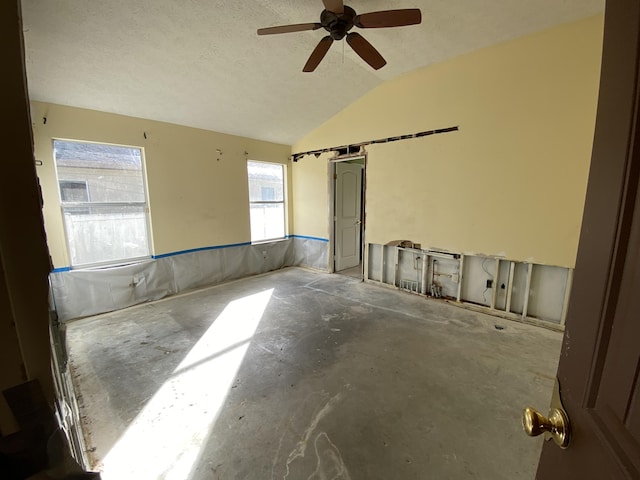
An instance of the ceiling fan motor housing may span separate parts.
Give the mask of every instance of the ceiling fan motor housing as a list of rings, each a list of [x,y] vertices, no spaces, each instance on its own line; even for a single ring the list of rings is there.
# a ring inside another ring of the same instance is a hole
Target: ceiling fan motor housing
[[[340,40],[344,38],[354,25],[354,19],[356,15],[355,10],[344,4],[344,13],[338,14],[325,10],[321,13],[320,21],[324,29],[328,31],[333,40]]]

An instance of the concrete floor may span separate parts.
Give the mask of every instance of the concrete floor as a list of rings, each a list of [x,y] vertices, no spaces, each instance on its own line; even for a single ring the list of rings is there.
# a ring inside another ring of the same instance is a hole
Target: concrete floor
[[[335,273],[348,276],[355,278],[362,279],[362,266],[361,264],[354,267],[340,271]]]
[[[542,440],[526,437],[520,426],[520,411],[528,404],[545,412],[549,403],[561,342],[560,333],[465,310],[454,306],[359,281],[347,276],[322,274],[299,268],[291,268],[67,324],[70,364],[78,387],[87,443],[104,479],[286,479],[290,480],[423,479],[533,479]]]

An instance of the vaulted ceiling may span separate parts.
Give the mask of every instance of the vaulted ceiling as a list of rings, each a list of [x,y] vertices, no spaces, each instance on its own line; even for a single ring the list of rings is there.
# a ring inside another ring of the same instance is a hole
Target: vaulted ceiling
[[[23,18],[30,99],[168,122],[290,145],[376,86],[406,72],[460,55],[471,51],[604,11],[604,0],[362,0],[345,1],[359,13],[400,8],[421,8],[422,24],[399,28],[358,30],[385,56],[388,65],[375,72],[342,41],[335,43],[314,73],[302,73],[302,66],[326,31],[319,30],[258,37],[257,28],[294,23],[318,22],[323,6],[322,0],[112,0],[90,1],[66,0],[23,0]]]

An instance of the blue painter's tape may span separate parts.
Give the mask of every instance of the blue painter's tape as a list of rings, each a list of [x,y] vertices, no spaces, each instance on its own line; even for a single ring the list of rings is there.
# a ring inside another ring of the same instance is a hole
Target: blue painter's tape
[[[53,273],[58,273],[70,271],[72,269],[69,267],[58,267],[60,268],[55,268],[50,272]]]
[[[158,259],[203,251],[222,249],[243,246],[249,246],[253,244],[250,242],[244,242],[240,243],[212,246],[196,248],[156,255],[151,256],[152,259]],[[287,235],[287,238],[297,238],[313,240],[327,243],[330,241],[324,238],[300,235]],[[67,272],[71,270],[69,266],[52,269],[52,273],[56,273]]]
[[[297,238],[314,240],[323,242],[327,243],[330,241],[329,240],[324,238],[318,237],[307,236],[301,235],[288,235],[287,238]]]
[[[151,256],[154,259],[159,259],[179,255],[197,252],[202,251],[214,250],[228,248],[251,245],[251,242],[245,242],[241,243],[222,245],[215,246],[203,247],[168,253],[156,255]]]

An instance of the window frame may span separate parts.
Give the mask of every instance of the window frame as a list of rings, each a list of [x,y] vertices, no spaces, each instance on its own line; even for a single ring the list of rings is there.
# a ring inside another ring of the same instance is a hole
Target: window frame
[[[287,204],[287,165],[281,163],[256,160],[247,160],[247,181],[249,200],[249,223],[251,239],[251,244],[257,244],[283,240],[287,238],[287,227],[288,223]],[[248,168],[250,163],[255,163],[269,165],[274,165],[280,167],[282,170],[282,200],[263,200],[255,201],[251,200],[251,177],[250,179]],[[273,205],[282,204],[283,210],[283,227],[282,236],[257,240],[254,239],[252,234],[251,209],[252,205]]]
[[[80,203],[90,203],[91,201],[88,183],[86,180],[63,180],[58,182],[61,203],[73,203],[71,202],[65,201],[62,199],[63,195],[63,189],[62,184],[71,185],[71,184],[82,185],[86,194],[87,202],[77,202]]]
[[[149,195],[147,185],[145,152],[143,147],[135,145],[129,145],[92,141],[62,138],[53,138],[51,143],[56,181],[56,187],[58,191],[58,200],[61,214],[61,218],[65,239],[65,244],[70,270],[77,270],[120,266],[138,263],[153,258],[153,247],[149,200]],[[87,186],[88,202],[63,202],[58,169],[58,163],[55,151],[55,142],[62,142],[119,147],[140,150],[142,189],[145,200],[144,202],[126,202],[122,201],[114,202],[97,202],[91,201],[91,196]],[[75,209],[84,208],[89,210],[93,207],[108,207],[142,207],[144,215],[144,224],[148,255],[96,262],[73,264],[71,253],[70,238],[67,223],[65,219],[65,208]]]

